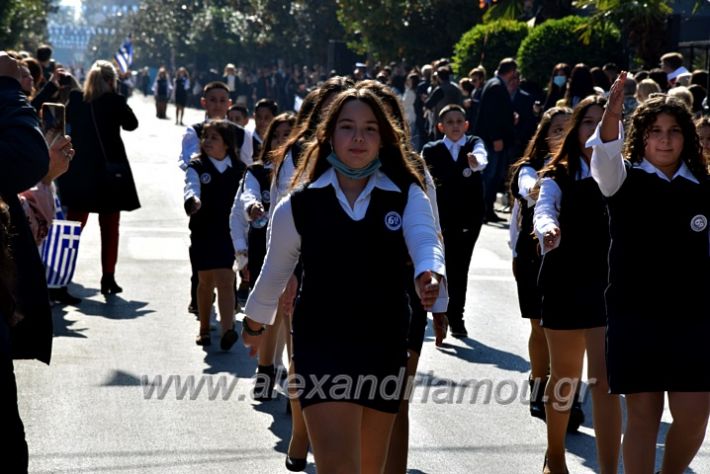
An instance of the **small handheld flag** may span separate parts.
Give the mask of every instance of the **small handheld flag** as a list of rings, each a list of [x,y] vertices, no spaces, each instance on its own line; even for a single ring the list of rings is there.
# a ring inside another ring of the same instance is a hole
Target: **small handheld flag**
[[[124,73],[128,71],[133,62],[133,49],[132,45],[131,36],[129,35],[125,40],[122,45],[114,56],[117,63],[121,72]]]

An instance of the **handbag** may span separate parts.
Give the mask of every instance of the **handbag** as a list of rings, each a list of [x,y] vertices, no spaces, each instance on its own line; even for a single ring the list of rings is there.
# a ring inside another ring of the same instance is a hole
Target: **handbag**
[[[128,164],[123,162],[114,162],[108,160],[96,121],[93,103],[90,103],[90,107],[93,124],[96,132],[96,136],[104,159],[104,164],[103,184],[107,192],[112,196],[126,185],[130,176],[130,169]]]

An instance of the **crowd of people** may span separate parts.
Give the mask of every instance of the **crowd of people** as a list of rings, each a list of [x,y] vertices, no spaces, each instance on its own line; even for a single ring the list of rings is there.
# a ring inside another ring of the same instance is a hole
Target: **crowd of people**
[[[457,81],[446,58],[415,69],[396,64],[370,69],[359,62],[349,77],[276,67],[261,69],[255,82],[231,63],[209,81],[180,67],[173,78],[161,67],[151,88],[158,118],[167,118],[168,103],[175,103],[175,123],[183,126],[184,109],[196,94],[205,119],[185,127],[177,164],[185,172],[184,211],[189,216],[191,280],[189,311],[198,317],[196,345],[212,346],[211,314],[216,300],[220,322],[219,349],[229,352],[240,337],[234,315],[242,308],[241,340],[258,359],[254,398],[268,404],[282,384],[293,421],[285,464],[290,471],[305,470],[310,449],[320,472],[406,472],[408,443],[408,402],[430,312],[437,346],[447,337],[468,338],[464,312],[471,258],[482,226],[505,220],[495,212],[499,194],[510,195],[510,241],[521,316],[530,320],[530,415],[546,422],[547,442],[543,473],[566,473],[565,433],[576,430],[585,418],[578,396],[585,351],[587,355],[599,471],[615,474],[622,451],[625,473],[653,472],[656,441],[666,391],[674,421],[667,435],[662,473],[681,473],[689,465],[704,439],[710,408],[710,354],[703,339],[710,325],[701,291],[710,283],[709,191],[710,125],[707,103],[707,71],[688,71],[679,52],[663,55],[660,69],[628,73],[611,64],[599,66],[556,64],[545,89],[526,82],[513,58],[502,59],[491,78],[481,65]],[[0,53],[1,142],[7,173],[0,181],[0,302],[2,338],[2,410],[10,422],[12,462],[27,470],[27,448],[17,406],[12,358],[37,358],[48,363],[51,351],[51,303],[80,305],[65,285],[48,289],[37,248],[59,210],[83,228],[90,213],[98,213],[101,230],[102,295],[122,292],[116,281],[120,213],[141,207],[120,130],[134,131],[139,123],[120,87],[121,76],[110,62],[96,61],[81,84],[41,49],[34,58],[18,53]],[[47,102],[65,104],[67,133],[40,129],[39,114]],[[621,396],[625,396],[627,411],[623,446]],[[289,367],[278,367],[285,348]],[[386,385],[393,380],[397,388],[390,397]]]

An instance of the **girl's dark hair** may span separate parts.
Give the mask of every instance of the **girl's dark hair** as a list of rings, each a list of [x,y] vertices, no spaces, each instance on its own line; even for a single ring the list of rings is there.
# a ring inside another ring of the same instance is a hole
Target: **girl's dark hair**
[[[579,158],[582,154],[583,149],[579,142],[579,130],[586,114],[589,109],[594,106],[598,106],[603,109],[606,104],[606,99],[600,96],[593,95],[587,97],[580,101],[573,111],[572,117],[568,125],[561,143],[558,149],[554,152],[552,160],[541,170],[540,175],[544,176],[548,174],[563,173],[570,177],[576,176],[580,168],[580,162]]]
[[[311,182],[315,180],[331,167],[326,158],[333,150],[330,143],[334,133],[337,120],[344,106],[353,101],[360,101],[370,107],[378,122],[381,145],[379,157],[382,163],[381,170],[396,184],[401,187],[409,183],[415,183],[424,189],[422,177],[407,157],[407,152],[403,144],[405,140],[404,134],[389,113],[381,100],[368,88],[352,88],[338,94],[329,108],[325,118],[318,126],[314,137],[308,142],[292,181],[292,188],[304,182]]]
[[[602,69],[598,67],[593,67],[590,71],[594,85],[600,88],[605,91],[609,91],[611,84],[607,76]]]
[[[548,83],[547,92],[547,96],[548,98],[556,92],[559,88],[560,95],[564,96],[564,93],[567,89],[570,77],[571,71],[570,66],[566,63],[557,63],[553,69]],[[561,87],[556,85],[554,82],[554,77],[558,74],[555,74],[559,71],[563,72],[567,79],[567,81],[564,86]],[[548,102],[546,98],[546,103]]]
[[[272,161],[275,150],[271,149],[271,142],[272,142],[276,131],[279,126],[285,123],[290,125],[292,129],[296,122],[296,116],[291,113],[282,113],[274,118],[267,129],[262,144],[258,159],[263,163],[268,163]]]
[[[422,177],[425,173],[426,163],[420,154],[416,153],[411,144],[411,133],[405,115],[401,101],[391,88],[375,80],[362,80],[354,87],[357,89],[366,89],[372,92],[382,101],[390,115],[404,135],[404,139],[402,146],[405,151],[405,156],[417,170]]]
[[[638,163],[643,160],[646,141],[650,129],[656,121],[658,115],[663,113],[673,116],[681,128],[684,139],[683,149],[680,158],[697,178],[708,177],[707,169],[699,139],[692,116],[684,102],[672,96],[660,95],[651,98],[639,105],[632,116],[625,147],[625,154],[632,163]]]
[[[519,168],[525,165],[530,165],[537,169],[541,169],[547,156],[555,151],[550,148],[547,137],[552,121],[557,115],[573,115],[573,110],[567,107],[554,107],[546,111],[542,116],[535,133],[529,142],[522,157],[511,166],[509,175],[511,179],[515,176]]]
[[[232,129],[234,125],[227,120],[221,119],[219,120],[214,120],[209,122],[204,125],[201,136],[201,143],[209,130],[214,130],[219,134],[227,147],[227,155],[234,161],[239,161],[239,157],[237,153],[236,143],[234,133]],[[201,151],[201,158],[206,159],[207,155]]]
[[[579,63],[573,68],[569,78],[567,90],[565,96],[565,104],[571,107],[573,98],[577,96],[580,100],[588,96],[595,94],[594,86],[592,76],[589,67],[583,63]]]
[[[288,151],[294,147],[299,142],[303,143],[311,138],[324,112],[322,108],[331,96],[345,90],[354,85],[353,81],[348,78],[340,76],[334,76],[325,81],[322,85],[308,94],[304,100],[298,113],[296,119],[296,124],[291,133],[287,141],[272,157],[274,173],[276,173],[286,156]]]

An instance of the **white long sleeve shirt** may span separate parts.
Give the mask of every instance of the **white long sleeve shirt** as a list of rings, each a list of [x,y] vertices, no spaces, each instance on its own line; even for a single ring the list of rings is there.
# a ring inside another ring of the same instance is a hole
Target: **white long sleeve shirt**
[[[300,254],[301,237],[295,226],[291,207],[290,194],[276,205],[269,228],[269,245],[261,273],[247,302],[245,312],[250,319],[265,324],[272,324],[275,317],[278,301],[297,264]],[[444,253],[436,232],[431,204],[422,189],[416,185],[411,185],[408,191],[408,201],[403,214],[402,225],[405,241],[413,262],[416,276],[427,270],[445,275]],[[352,220],[358,221],[363,219],[368,208],[372,191],[375,187],[390,191],[402,192],[384,173],[377,171],[370,179],[351,208],[338,182],[335,170],[329,169],[308,187],[317,188],[333,186],[338,200],[342,208]],[[445,276],[440,286],[440,294],[431,312],[445,312],[448,304]]]
[[[559,216],[562,197],[562,192],[557,183],[552,178],[546,177],[541,180],[539,196],[535,206],[534,219],[534,230],[539,242],[544,242],[543,236],[546,232],[555,228],[559,228]],[[583,157],[579,157],[580,163],[580,168],[574,180],[579,180],[591,178],[590,168],[587,164]],[[543,254],[558,247],[561,240],[565,236],[560,236],[553,247],[547,250],[541,245],[541,253]]]
[[[593,147],[591,162],[591,173],[604,196],[612,196],[621,188],[628,174],[622,155],[624,143],[624,132],[622,123],[620,121],[618,134],[616,140],[604,143],[601,139],[600,124],[586,143],[586,147]],[[671,181],[668,176],[644,158],[640,163],[634,165],[634,167],[655,175],[666,181]],[[680,166],[672,178],[683,177],[694,183],[700,183],[683,161]]]
[[[518,187],[518,191],[520,195],[527,203],[529,207],[535,206],[536,202],[531,196],[531,192],[537,183],[539,178],[537,173],[532,166],[525,165],[520,168],[517,181]],[[513,257],[518,256],[515,250],[520,231],[520,206],[517,198],[514,202],[510,223],[509,232],[509,245],[512,249]]]
[[[472,171],[483,171],[486,167],[488,162],[487,159],[487,152],[483,140],[477,140],[472,151],[478,163],[475,167],[468,164]],[[445,136],[443,142],[449,151],[453,161],[457,161],[460,149],[466,144],[467,137],[465,135],[455,142]]]
[[[183,171],[187,170],[190,159],[193,155],[200,153],[200,140],[195,130],[192,126],[187,126],[183,134],[181,152],[178,158],[178,165]],[[240,159],[247,167],[253,163],[253,144],[251,132],[245,129],[244,142],[240,149]]]

